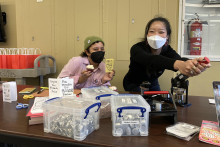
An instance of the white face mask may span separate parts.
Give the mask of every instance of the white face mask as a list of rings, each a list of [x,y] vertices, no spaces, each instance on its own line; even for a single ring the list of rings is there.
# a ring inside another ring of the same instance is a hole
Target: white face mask
[[[166,42],[166,38],[161,37],[157,35],[155,35],[153,36],[147,37],[148,44],[154,49],[158,49],[162,47],[165,43]]]

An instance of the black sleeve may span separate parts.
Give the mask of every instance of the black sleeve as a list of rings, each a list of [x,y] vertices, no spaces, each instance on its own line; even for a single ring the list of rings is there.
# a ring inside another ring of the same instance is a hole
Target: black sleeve
[[[145,51],[144,50],[143,46],[134,45],[131,49],[131,60],[135,60],[133,61],[136,62],[141,65],[148,68],[149,69],[163,70],[166,69],[171,70],[175,70],[173,66],[175,61],[178,60],[183,60],[180,56],[180,55],[175,52],[172,48],[167,48],[165,51],[161,52],[161,55],[152,55],[152,54]]]
[[[163,52],[161,54],[170,58],[177,59],[175,60],[180,60],[185,61],[190,59],[186,58],[182,58],[169,44],[168,46],[163,48]]]

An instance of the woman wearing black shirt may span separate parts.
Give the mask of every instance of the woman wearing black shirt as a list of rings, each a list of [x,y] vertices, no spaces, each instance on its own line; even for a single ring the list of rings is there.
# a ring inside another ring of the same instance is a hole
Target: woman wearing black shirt
[[[145,32],[145,37],[144,41],[138,43],[132,46],[130,52],[130,60],[129,71],[125,76],[123,82],[124,89],[127,91],[131,91],[140,92],[140,84],[145,81],[151,82],[149,89],[151,91],[160,91],[160,87],[158,82],[158,78],[162,75],[165,69],[176,71],[180,71],[183,74],[190,77],[195,76],[199,74],[207,68],[211,66],[210,64],[199,64],[198,61],[201,61],[205,58],[201,57],[190,60],[186,58],[181,58],[179,54],[169,45],[171,34],[171,30],[169,21],[165,18],[161,17],[157,17],[149,21],[146,27]]]

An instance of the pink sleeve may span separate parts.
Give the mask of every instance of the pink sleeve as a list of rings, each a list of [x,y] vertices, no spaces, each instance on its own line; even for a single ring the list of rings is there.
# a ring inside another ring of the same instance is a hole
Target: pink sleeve
[[[60,73],[58,77],[58,78],[62,78],[67,77],[74,79],[74,84],[75,86],[77,82],[78,84],[79,76],[80,78],[79,74],[77,76],[77,73],[80,73],[82,72],[78,70],[80,70],[81,60],[76,60],[80,58],[74,57],[73,58],[69,60],[69,61],[64,67]]]

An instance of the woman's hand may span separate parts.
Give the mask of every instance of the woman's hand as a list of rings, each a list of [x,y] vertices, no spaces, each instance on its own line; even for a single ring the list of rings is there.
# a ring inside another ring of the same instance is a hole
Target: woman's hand
[[[204,57],[198,57],[200,58],[191,59],[193,60],[188,60],[184,62],[184,61],[177,60],[174,64],[174,67],[175,69],[180,71],[181,73],[190,77],[195,76],[199,74],[204,71],[205,71],[205,69],[210,67],[211,66],[210,63],[208,64],[201,63],[200,65],[199,61],[203,61]]]
[[[112,80],[115,75],[115,70],[110,71],[112,72],[105,73],[105,74],[102,79],[102,84],[106,84],[105,83]]]
[[[89,71],[87,70],[82,72],[80,78],[79,76],[78,84],[84,83],[92,74],[92,71]]]
[[[207,64],[203,63],[199,63],[197,67],[198,68],[202,71],[201,72],[205,71],[206,69],[211,67],[211,64],[209,63]],[[200,62],[204,61],[204,57],[200,57],[196,59],[198,60],[196,61]]]

